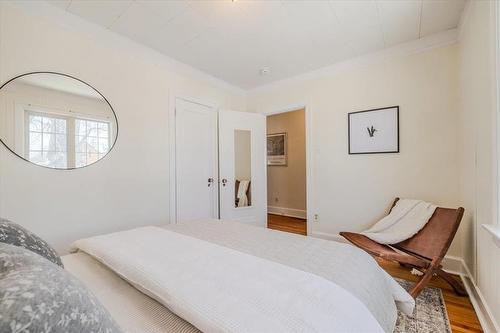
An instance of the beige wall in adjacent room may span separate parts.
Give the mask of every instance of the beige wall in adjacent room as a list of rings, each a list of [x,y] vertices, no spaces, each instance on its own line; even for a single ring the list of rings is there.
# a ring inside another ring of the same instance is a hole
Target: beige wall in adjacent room
[[[267,117],[267,134],[282,133],[287,133],[288,147],[288,161],[286,166],[267,166],[267,172],[268,182],[267,187],[268,207],[275,207],[303,211],[305,216],[306,206],[306,148],[305,125],[305,112],[303,109],[295,111],[272,115]]]

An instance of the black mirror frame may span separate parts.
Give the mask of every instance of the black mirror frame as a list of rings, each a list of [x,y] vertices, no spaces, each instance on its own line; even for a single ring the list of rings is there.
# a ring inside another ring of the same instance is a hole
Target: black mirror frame
[[[34,74],[53,74],[62,76],[70,78],[78,81],[84,84],[89,87],[100,95],[109,106],[113,114],[115,120],[116,126],[116,134],[107,154],[100,159],[94,162],[81,167],[61,168],[53,168],[41,165],[34,163],[23,157],[18,154],[9,147],[0,136],[0,141],[4,147],[18,157],[27,162],[33,165],[47,169],[54,170],[58,170],[67,171],[85,168],[95,164],[106,158],[111,152],[115,146],[118,139],[119,129],[119,124],[117,116],[110,102],[106,98],[103,94],[91,85],[86,82],[71,75],[50,71],[36,71],[22,74],[12,78],[7,81],[0,86],[0,91],[5,86],[11,82],[21,77]]]

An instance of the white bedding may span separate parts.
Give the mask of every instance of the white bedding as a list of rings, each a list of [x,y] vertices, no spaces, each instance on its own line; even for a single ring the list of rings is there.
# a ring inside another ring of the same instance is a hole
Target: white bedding
[[[136,229],[77,241],[75,246],[100,260],[139,289],[157,300],[204,332],[384,332],[377,321],[364,305],[351,294],[336,284],[316,275],[200,240],[156,227],[145,227]]]
[[[136,231],[125,232],[128,236],[122,237],[123,233],[101,236],[76,243],[77,247],[94,255],[140,289],[168,306],[181,316],[205,331],[291,331],[295,330],[312,331],[311,327],[306,328],[293,321],[302,316],[314,322],[315,331],[350,331],[392,331],[395,321],[395,299],[406,313],[414,307],[412,298],[368,256],[348,245],[241,225],[237,223],[217,221],[199,221],[199,222],[166,227],[174,232],[156,229],[143,237],[148,241],[140,241]],[[287,295],[294,295],[308,306],[295,309],[295,313],[287,313],[283,297]],[[238,291],[243,286],[252,286],[258,290],[268,290],[263,296],[274,295],[259,303],[245,304],[261,297],[254,292]],[[297,290],[297,286],[307,287],[306,280],[312,287],[321,289],[321,295],[331,294],[326,304],[317,293],[316,298],[308,299],[312,293],[303,289]],[[184,262],[170,262],[187,256],[191,258],[197,258],[199,266],[191,266],[187,269]],[[268,281],[279,281],[280,276],[287,276],[290,283],[274,283],[272,288]],[[267,274],[262,280],[254,279],[255,271],[262,271]],[[322,311],[307,311],[318,302],[324,307]],[[223,290],[236,290],[236,294],[221,296]],[[197,269],[196,274],[180,277],[179,272],[192,272]],[[309,257],[313,251],[321,261],[316,262]],[[321,320],[317,318],[321,313],[330,315]],[[156,237],[158,244],[164,244],[159,247],[150,241]],[[217,285],[225,286],[219,290],[208,287]],[[281,317],[276,315],[275,307],[282,312]],[[339,261],[345,263],[340,266],[331,264]],[[205,274],[211,275],[211,281],[207,282]],[[220,322],[212,323],[213,318],[219,318]],[[148,264],[144,257],[152,257]],[[288,251],[289,257],[280,255]],[[210,258],[220,258],[210,263]],[[196,283],[208,283],[205,287]],[[115,244],[109,243],[113,237]],[[227,304],[219,308],[218,304]],[[177,297],[183,300],[179,303]],[[265,250],[265,254],[258,251]]]

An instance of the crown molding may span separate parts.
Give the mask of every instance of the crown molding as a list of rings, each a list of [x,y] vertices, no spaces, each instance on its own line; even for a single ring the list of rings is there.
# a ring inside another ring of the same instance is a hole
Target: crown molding
[[[385,60],[398,57],[406,56],[453,44],[458,41],[458,33],[457,29],[452,29],[428,36],[412,41],[400,44],[393,47],[367,54],[312,71],[289,78],[277,81],[258,87],[252,89],[248,91],[249,96],[252,96],[263,93],[267,93],[273,90],[300,83],[306,81],[333,75],[339,72],[364,66],[379,62]]]
[[[47,19],[53,23],[62,26],[66,29],[72,31],[88,36],[106,46],[110,46],[123,51],[126,53],[161,66],[174,73],[188,78],[197,79],[212,84],[217,87],[224,89],[241,96],[245,96],[246,91],[238,87],[170,57],[154,49],[139,43],[119,34],[82,18],[63,9],[50,4],[44,1],[9,1],[0,1],[0,6],[6,5],[16,7],[33,16],[40,16]]]

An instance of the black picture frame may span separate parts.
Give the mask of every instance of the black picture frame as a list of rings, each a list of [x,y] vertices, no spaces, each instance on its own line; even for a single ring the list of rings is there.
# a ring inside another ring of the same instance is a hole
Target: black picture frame
[[[288,164],[288,136],[287,132],[282,132],[278,133],[275,133],[267,134],[266,140],[267,146],[267,166],[287,166]],[[281,156],[274,156],[269,154],[269,139],[273,137],[282,137],[283,139],[283,155]]]
[[[398,105],[394,105],[396,106],[391,106],[387,107],[365,110],[353,112],[348,113],[347,122],[348,120],[348,155],[355,155],[378,154],[391,154],[400,153],[400,118],[399,114],[400,109]],[[395,150],[385,151],[373,151],[357,152],[353,152],[351,148],[351,116],[355,114],[374,112],[383,110],[387,110],[389,109],[396,109],[396,123],[397,129],[396,127],[397,137],[397,147]]]

